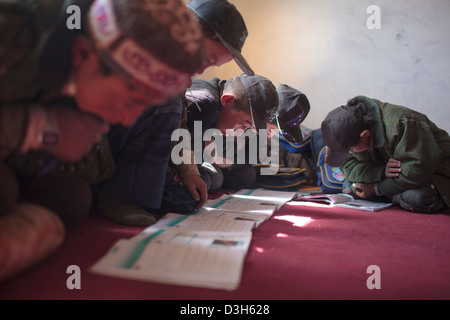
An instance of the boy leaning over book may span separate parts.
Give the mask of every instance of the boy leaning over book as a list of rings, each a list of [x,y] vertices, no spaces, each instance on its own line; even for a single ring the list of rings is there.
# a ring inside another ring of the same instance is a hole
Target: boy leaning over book
[[[28,0],[0,0],[0,281],[19,272],[50,255],[63,241],[66,229],[76,226],[89,214],[92,201],[90,184],[106,178],[114,167],[102,139],[109,130],[109,124],[131,125],[145,110],[156,107],[172,97],[176,97],[188,87],[192,76],[203,64],[206,55],[200,26],[181,0],[174,0],[164,4],[141,0]],[[104,171],[95,160],[103,156],[110,159]],[[79,27],[68,28],[73,16],[66,14],[72,10],[74,19],[78,16]]]
[[[407,108],[383,102],[363,96],[359,96],[352,99],[344,106],[337,108],[330,112],[322,123],[322,136],[327,149],[327,163],[332,166],[339,166],[349,181],[355,183],[355,194],[364,199],[368,199],[374,196],[384,196],[397,203],[404,209],[412,212],[433,213],[450,206],[450,138],[447,132],[439,128],[423,114]]]

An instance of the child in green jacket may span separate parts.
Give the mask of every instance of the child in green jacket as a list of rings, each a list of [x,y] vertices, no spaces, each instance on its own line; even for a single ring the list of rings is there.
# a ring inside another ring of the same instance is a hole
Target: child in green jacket
[[[423,114],[407,108],[383,102],[363,96],[359,96],[352,99],[344,106],[337,108],[330,112],[322,123],[322,134],[324,142],[327,146],[327,163],[332,166],[339,166],[349,181],[354,183],[356,196],[367,199],[377,196],[385,196],[408,211],[430,213],[436,212],[450,205],[450,138],[447,132],[439,128]]]

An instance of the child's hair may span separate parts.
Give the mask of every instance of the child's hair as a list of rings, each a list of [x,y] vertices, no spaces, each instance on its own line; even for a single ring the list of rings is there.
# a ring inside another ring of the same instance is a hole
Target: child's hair
[[[218,42],[222,42],[221,41],[215,32],[206,21],[197,16],[194,12],[193,14],[197,19],[198,23],[199,21],[200,28],[205,38],[208,38]]]
[[[244,87],[239,77],[237,76],[238,77],[234,77],[226,82],[224,86],[224,92],[226,91],[231,92],[235,95],[236,99],[235,103],[233,107],[235,110],[239,111],[243,111],[249,114],[250,114],[250,110],[249,97],[248,97]]]

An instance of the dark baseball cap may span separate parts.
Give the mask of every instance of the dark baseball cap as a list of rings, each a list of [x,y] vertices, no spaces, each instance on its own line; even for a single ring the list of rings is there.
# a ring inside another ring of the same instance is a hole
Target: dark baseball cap
[[[324,143],[327,147],[327,152],[326,163],[333,167],[338,167],[342,165],[348,154],[351,147],[358,144],[360,140],[360,136],[362,125],[362,119],[361,112],[357,112],[358,107],[341,106],[331,111],[322,123],[321,128],[322,138]]]
[[[264,77],[259,75],[252,75],[242,74],[238,76],[245,90],[250,102],[250,111],[255,127],[258,131],[262,129],[267,129],[267,123],[271,122],[270,119],[277,110],[279,101],[276,88],[271,81]]]
[[[225,0],[191,0],[187,5],[196,15],[207,23],[216,34],[224,45],[232,54],[236,62],[245,73],[249,75],[254,75],[253,71],[241,53],[243,46],[248,35],[248,32],[243,18],[234,5]]]
[[[279,106],[276,114],[278,126],[281,134],[287,142],[298,143],[303,142],[303,135],[300,126],[310,111],[310,104],[305,94],[300,91],[285,84],[280,84],[277,90],[279,98]]]

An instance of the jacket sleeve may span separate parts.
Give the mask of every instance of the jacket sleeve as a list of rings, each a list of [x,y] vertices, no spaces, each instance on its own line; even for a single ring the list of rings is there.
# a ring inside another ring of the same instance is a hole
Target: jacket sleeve
[[[132,127],[113,126],[108,134],[116,169],[112,177],[105,181],[103,188],[104,192],[122,201],[130,202],[144,207],[156,209],[160,208],[168,166],[171,154],[172,145],[171,136],[173,131],[179,126],[181,114],[181,106],[178,99],[173,99],[161,106],[147,109]]]
[[[18,151],[21,146],[23,142],[27,126],[28,120],[28,108],[24,106],[15,106],[0,104],[0,160],[6,159],[12,152]]]
[[[5,159],[10,153],[18,150],[22,144],[27,126],[28,116],[28,106],[12,102],[12,94],[9,88],[13,78],[11,74],[28,56],[33,48],[36,44],[36,31],[32,20],[29,15],[29,11],[26,7],[24,1],[8,1],[0,3],[0,159]]]
[[[365,152],[366,153],[349,154],[347,158],[341,168],[348,181],[353,182],[368,183],[366,184],[376,183],[380,182],[382,178],[382,174],[384,169],[384,165],[378,164],[373,161],[369,153]]]
[[[402,162],[401,168],[402,172],[398,178],[381,178],[386,165],[375,164],[367,153],[356,153],[348,156],[341,169],[348,180],[352,182],[371,183],[378,183],[378,190],[385,196],[391,199],[397,194],[407,190],[419,188],[431,183],[434,173],[438,169],[441,159],[441,151],[427,122],[415,119],[402,118],[392,124],[390,127],[386,128],[389,139],[389,144],[392,144],[393,153],[392,157]]]
[[[387,129],[391,131],[388,135],[397,137],[393,157],[402,162],[401,168],[402,172],[398,178],[388,178],[379,183],[379,189],[382,194],[392,199],[394,195],[407,190],[419,188],[431,184],[432,179],[440,164],[442,157],[442,152],[434,136],[429,124],[425,121],[410,119],[400,119],[397,124]]]

